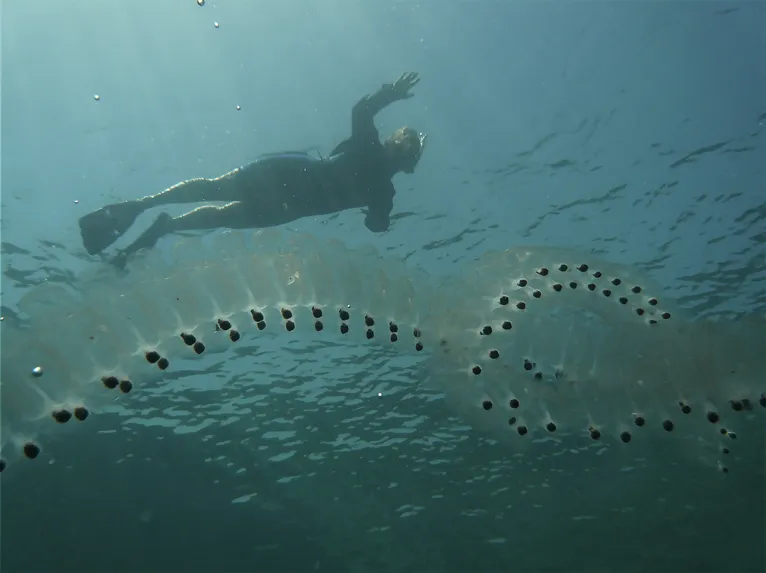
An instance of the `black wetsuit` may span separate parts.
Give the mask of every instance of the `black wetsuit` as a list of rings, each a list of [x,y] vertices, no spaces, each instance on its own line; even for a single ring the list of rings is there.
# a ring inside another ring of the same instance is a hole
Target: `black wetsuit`
[[[387,92],[380,91],[359,101],[352,110],[352,136],[335,147],[329,157],[320,160],[305,153],[293,152],[264,155],[252,163],[241,168],[233,175],[245,192],[240,200],[244,203],[253,205],[253,226],[275,226],[305,217],[323,215],[353,208],[368,207],[365,224],[373,233],[388,230],[395,191],[391,178],[395,171],[390,165],[374,122],[374,115],[391,102]]]

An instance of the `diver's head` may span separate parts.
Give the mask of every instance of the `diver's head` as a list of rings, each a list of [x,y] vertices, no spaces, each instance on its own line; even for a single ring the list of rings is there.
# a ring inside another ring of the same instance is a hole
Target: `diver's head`
[[[402,127],[398,129],[385,141],[384,146],[388,153],[396,172],[413,173],[416,166],[421,156],[426,143],[427,135],[420,133],[409,127]]]

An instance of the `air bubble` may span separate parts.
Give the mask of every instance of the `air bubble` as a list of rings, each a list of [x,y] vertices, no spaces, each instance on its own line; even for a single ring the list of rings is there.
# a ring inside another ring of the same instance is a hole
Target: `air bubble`
[[[40,366],[36,366],[31,371],[33,376],[38,378],[43,376],[44,372],[43,368]]]

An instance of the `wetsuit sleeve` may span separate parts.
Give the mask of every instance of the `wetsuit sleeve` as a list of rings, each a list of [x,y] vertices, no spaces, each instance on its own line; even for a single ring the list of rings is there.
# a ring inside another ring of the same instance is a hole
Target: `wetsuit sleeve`
[[[379,135],[374,123],[374,118],[377,113],[387,106],[397,100],[397,98],[391,84],[385,84],[377,91],[371,95],[364,96],[352,109],[352,138],[359,140],[378,140]]]
[[[388,184],[374,194],[369,206],[365,221],[365,225],[370,231],[378,233],[388,230],[390,223],[390,214],[393,208],[393,199],[395,192],[392,182],[388,182]]]

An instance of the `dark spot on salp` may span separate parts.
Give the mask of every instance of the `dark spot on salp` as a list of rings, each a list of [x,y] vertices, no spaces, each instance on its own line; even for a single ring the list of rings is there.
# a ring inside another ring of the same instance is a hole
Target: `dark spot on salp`
[[[631,434],[627,431],[623,431],[620,435],[620,438],[623,443],[628,443],[630,442],[632,438]]]
[[[640,286],[634,286],[631,288],[631,292],[632,292],[635,294],[639,294],[642,290]]]
[[[516,308],[520,310],[524,310],[526,308],[526,304],[522,301],[520,301],[515,304]]]
[[[543,375],[542,372],[536,372],[534,375],[534,379],[539,381],[543,379]]]
[[[591,439],[595,440],[599,440],[601,436],[601,431],[594,427],[590,427],[589,430],[589,435]]]
[[[483,327],[480,332],[481,335],[491,335],[493,330],[491,326],[487,325]]]
[[[517,286],[522,287],[522,288],[527,286],[528,282],[527,280],[522,278],[517,281]]]
[[[545,425],[547,431],[552,433],[556,431],[557,427],[555,423],[551,421]]]
[[[345,321],[349,320],[350,316],[350,314],[344,309],[339,309],[339,316],[341,320]]]
[[[722,447],[722,453],[725,454],[729,454],[730,452],[729,448],[724,447],[723,449]]]
[[[295,324],[292,320],[287,320],[285,324],[285,327],[288,332],[292,332],[295,328],[296,325]]]
[[[0,459],[0,473],[3,472],[7,465],[6,461],[4,459]]]
[[[552,286],[552,287],[555,292],[561,292],[564,286],[558,283],[557,283]]]
[[[766,393],[762,393],[760,397],[759,398],[759,402],[760,406],[766,408]]]
[[[347,324],[343,323],[342,325],[341,323],[340,330],[341,334],[346,334],[349,332],[349,328]]]
[[[500,296],[499,301],[498,301],[500,305],[504,306],[509,304],[509,297],[505,295],[501,295],[503,296]]]
[[[160,354],[156,351],[150,351],[145,353],[145,358],[150,364],[154,364],[158,362],[161,358]]]
[[[495,349],[491,349],[489,352],[489,356],[491,359],[495,359],[499,358],[499,351]]]
[[[88,409],[84,406],[77,406],[73,411],[75,419],[79,421],[85,421],[89,417],[90,413]]]
[[[587,272],[589,268],[590,267],[586,264],[580,264],[577,268],[578,271],[583,272]]]
[[[133,388],[133,383],[129,380],[125,379],[120,381],[119,385],[120,389],[121,392],[126,394],[130,392]]]
[[[554,375],[556,379],[560,379],[564,378],[565,374],[562,369],[556,369]]]
[[[241,337],[241,336],[238,330],[232,329],[229,333],[229,337],[232,342],[238,342]]]
[[[531,371],[534,367],[534,363],[527,359],[524,359],[524,361],[523,366],[526,371]]]
[[[117,387],[120,381],[114,376],[105,376],[101,378],[101,380],[105,387],[109,389],[113,389]]]
[[[318,332],[323,330],[323,324],[321,321],[317,320],[314,324],[315,330]]]
[[[648,304],[652,306],[656,306],[658,303],[657,299],[655,298],[651,298],[647,301],[648,303]]]
[[[218,327],[222,330],[226,331],[230,329],[232,325],[230,321],[223,319],[218,319],[217,324]]]
[[[549,272],[547,268],[543,267],[541,268],[540,268],[535,272],[541,276],[547,276]]]
[[[398,326],[394,322],[390,322],[389,325],[389,331],[392,333],[397,333],[399,329]]]
[[[261,320],[256,323],[257,328],[262,331],[263,330],[265,329],[267,325],[265,321]]]
[[[509,321],[505,321],[501,324],[501,328],[504,330],[508,330],[512,329],[512,323]],[[763,400],[766,401],[766,397],[764,397]]]
[[[614,278],[611,280],[611,284],[615,286],[619,286],[621,284],[622,280],[618,278]]]
[[[421,351],[422,351],[424,347],[422,343],[421,342],[417,342],[415,346],[416,351],[420,352]]]
[[[196,354],[202,354],[205,350],[205,346],[200,340],[193,345],[193,349]]]
[[[736,432],[731,431],[727,431],[725,435],[729,438],[732,439],[737,439],[737,435]]]
[[[312,306],[312,309],[311,309],[313,317],[318,319],[322,317],[323,315],[322,309],[318,307]]]
[[[722,466],[721,465],[720,470],[722,473],[726,474],[730,471],[729,470],[726,466]]]
[[[28,442],[23,445],[22,451],[24,455],[29,459],[34,459],[38,457],[41,451],[39,446],[32,442]]]
[[[578,285],[579,284],[573,281],[568,283],[570,284],[569,285],[570,289],[576,289]]]
[[[682,413],[687,414],[691,413],[691,407],[686,403],[682,401],[678,403],[680,409]]]
[[[741,401],[737,400],[731,400],[730,403],[732,410],[739,412],[743,411],[744,407]]]
[[[262,322],[263,322],[265,318],[263,313],[258,311],[252,310],[250,311],[253,321],[257,323]]]
[[[165,370],[169,367],[169,361],[168,359],[163,357],[157,362],[157,365],[159,369],[164,371]]]
[[[191,346],[196,342],[196,338],[194,335],[187,333],[181,333],[180,335],[183,341],[186,345]]]
[[[642,316],[645,314],[645,310],[641,308],[636,308],[636,310],[635,311],[638,316]]]
[[[644,417],[640,415],[636,415],[634,418],[634,424],[638,427],[643,427],[645,424],[645,419]]]
[[[673,430],[674,428],[674,424],[671,420],[667,419],[662,422],[662,426],[665,431],[669,432]]]
[[[720,417],[718,413],[714,411],[708,411],[706,415],[707,420],[711,423],[715,424],[716,422],[717,424],[720,419]]]
[[[493,408],[493,403],[489,400],[484,400],[482,403],[482,408],[487,411]]]
[[[534,292],[533,290],[532,296],[537,299],[541,298],[542,294],[540,290],[535,290]]]
[[[512,417],[509,417],[508,422],[509,425],[513,425],[516,424],[517,420],[518,419],[514,416],[510,416]]]
[[[515,409],[519,408],[520,407],[520,403],[518,399],[514,398],[510,400],[509,403],[510,408]]]
[[[478,375],[481,374],[482,370],[480,366],[476,365],[474,366],[473,366],[471,370],[474,375]]]
[[[419,338],[421,336],[421,332],[420,329],[416,328],[413,331],[413,335],[415,338]]]
[[[596,285],[592,283],[589,283],[587,286],[588,290],[591,291],[595,291],[596,287]]]
[[[612,291],[608,289],[604,289],[602,292],[604,296],[609,297],[611,296],[612,292]]]
[[[752,411],[753,407],[753,406],[750,400],[746,398],[745,398],[741,400],[744,410],[748,411]]]
[[[286,308],[282,308],[280,311],[281,315],[285,320],[290,319],[294,316],[291,310]]]
[[[527,434],[528,432],[528,428],[524,425],[520,425],[517,427],[517,431],[520,436],[523,436]]]
[[[671,314],[668,312],[663,312],[661,315],[661,317],[665,320],[667,320],[671,318]]]
[[[568,266],[565,264],[560,264],[558,268],[559,271],[561,272],[565,272],[568,270]]]
[[[395,333],[391,333],[390,338],[390,340],[393,344],[393,342],[397,342],[398,338],[397,334]]]
[[[372,329],[368,328],[365,334],[367,339],[369,340],[373,338],[374,338],[374,332]]]
[[[654,319],[649,319],[648,324],[651,325],[655,325],[659,323]]]
[[[620,303],[624,305],[628,303],[628,299],[625,297],[621,297],[618,299]]]
[[[52,411],[52,418],[58,423],[62,424],[68,422],[72,417],[72,413],[65,409],[56,409]]]
[[[374,326],[375,322],[373,318],[374,317],[368,316],[370,315],[365,315],[364,317],[365,325],[369,327],[370,327]]]
[[[602,273],[600,271],[596,271],[593,273],[593,277],[597,278],[601,278],[602,277]]]

